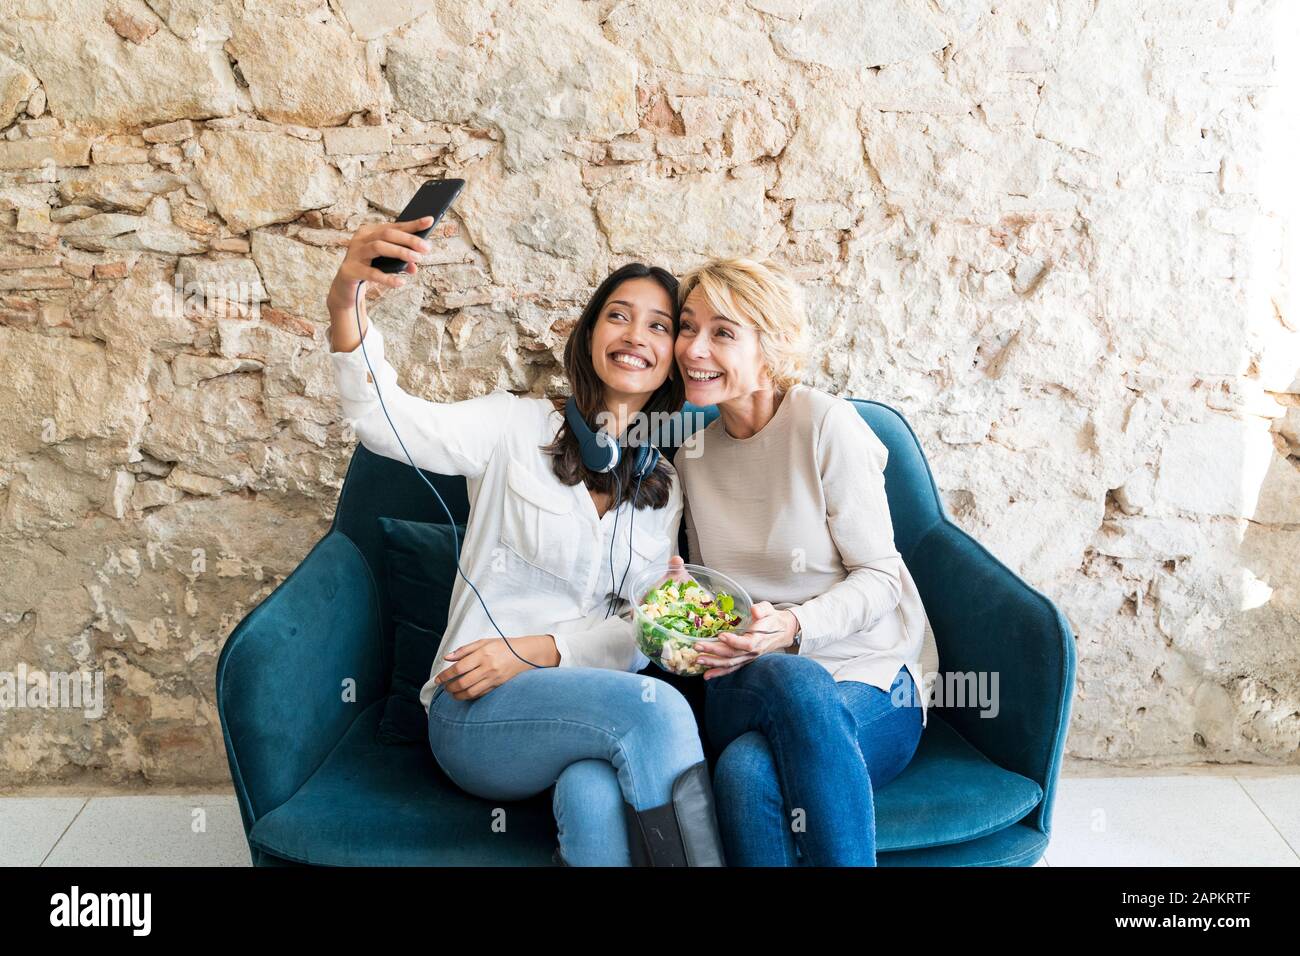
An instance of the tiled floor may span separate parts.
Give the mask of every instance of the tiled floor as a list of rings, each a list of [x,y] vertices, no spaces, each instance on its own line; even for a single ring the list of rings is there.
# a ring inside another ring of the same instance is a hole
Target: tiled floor
[[[0,864],[23,866],[178,865],[247,866],[251,864],[234,793],[185,795],[65,797],[0,797]]]
[[[1053,837],[1042,865],[1069,866],[1300,865],[1300,772],[1252,768],[1247,771],[1106,776],[1061,776],[1053,817]],[[149,796],[0,796],[0,866],[48,865],[189,865],[248,866],[250,862],[233,794],[176,794]]]

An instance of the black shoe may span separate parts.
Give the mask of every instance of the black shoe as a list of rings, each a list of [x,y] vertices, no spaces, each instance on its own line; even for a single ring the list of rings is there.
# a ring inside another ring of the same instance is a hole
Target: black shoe
[[[701,761],[681,773],[674,782],[671,801],[658,807],[637,811],[625,800],[624,808],[628,831],[631,866],[726,866],[715,813],[713,794],[707,762]]]

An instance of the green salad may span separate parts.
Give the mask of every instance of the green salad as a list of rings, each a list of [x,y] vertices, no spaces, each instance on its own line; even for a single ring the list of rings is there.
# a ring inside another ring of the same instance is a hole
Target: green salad
[[[640,605],[641,625],[638,629],[638,641],[642,652],[672,672],[682,674],[699,674],[708,668],[696,663],[698,653],[693,646],[696,641],[714,639],[720,633],[740,625],[741,616],[734,611],[734,598],[723,591],[713,597],[691,577],[682,582],[668,579],[647,593]]]

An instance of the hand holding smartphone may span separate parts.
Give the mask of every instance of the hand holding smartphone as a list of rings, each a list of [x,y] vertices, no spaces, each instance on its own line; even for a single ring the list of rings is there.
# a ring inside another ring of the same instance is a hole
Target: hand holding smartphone
[[[383,288],[399,288],[405,283],[405,273],[415,273],[417,259],[431,249],[426,237],[445,213],[465,183],[462,179],[430,180],[421,186],[395,222],[365,223],[357,229],[348,245],[347,253],[334,278],[327,296],[327,307],[331,317],[330,340],[333,351],[351,351],[364,333],[364,312],[360,299],[361,286],[366,283]]]
[[[428,225],[415,231],[414,235],[423,240],[445,213],[465,184],[462,178],[427,181],[421,186],[396,220],[400,223],[432,217]],[[370,266],[387,274],[395,274],[405,270],[405,260],[386,255],[380,255],[371,259]]]

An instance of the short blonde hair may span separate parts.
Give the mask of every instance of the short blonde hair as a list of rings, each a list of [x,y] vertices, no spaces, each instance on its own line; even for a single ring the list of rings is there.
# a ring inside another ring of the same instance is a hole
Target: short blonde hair
[[[772,260],[758,261],[746,258],[718,258],[710,261],[688,272],[680,281],[678,291],[679,309],[698,285],[710,307],[717,313],[757,330],[759,347],[776,388],[783,391],[801,382],[806,353],[807,320],[801,290],[784,268]]]

